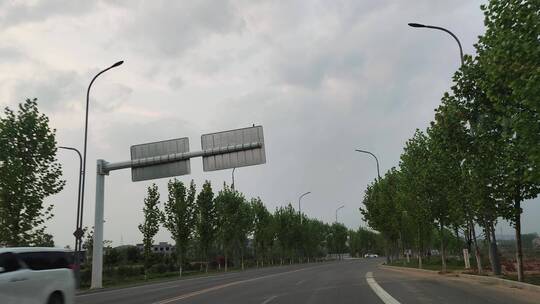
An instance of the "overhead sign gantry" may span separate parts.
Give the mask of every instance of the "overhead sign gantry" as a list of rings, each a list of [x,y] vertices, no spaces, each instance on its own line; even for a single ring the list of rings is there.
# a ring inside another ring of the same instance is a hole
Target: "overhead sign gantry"
[[[180,138],[131,146],[131,160],[122,162],[110,163],[101,159],[97,159],[95,219],[93,240],[92,273],[91,288],[102,288],[103,251],[104,196],[105,182],[105,177],[110,171],[131,168],[133,182],[190,174],[190,159],[196,157],[203,157],[203,171],[213,171],[262,164],[266,162],[263,132],[263,126],[255,126],[251,127],[201,135],[201,151],[189,152],[189,138]]]

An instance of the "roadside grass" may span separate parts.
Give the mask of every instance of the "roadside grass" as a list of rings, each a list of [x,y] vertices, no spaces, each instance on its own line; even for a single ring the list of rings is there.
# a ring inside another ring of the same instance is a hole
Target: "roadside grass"
[[[103,275],[103,284],[104,288],[115,288],[133,286],[142,285],[150,283],[156,283],[201,277],[212,276],[229,273],[239,272],[242,269],[229,268],[227,272],[216,270],[209,270],[208,272],[192,271],[183,271],[181,279],[178,275],[177,271],[172,272],[154,273],[149,273],[146,279],[145,279],[144,275],[121,276],[111,276]],[[90,286],[89,282],[83,282],[80,287],[79,291],[84,291],[89,290]]]
[[[422,265],[422,269],[428,270],[441,271],[442,268],[441,263],[441,259],[437,257],[432,257],[428,259],[424,259]],[[448,259],[446,263],[447,263],[447,271],[451,272],[452,271],[465,271],[463,260],[452,259]],[[394,266],[413,268],[418,268],[418,259],[411,259],[409,263],[405,260],[397,260],[387,265]],[[472,264],[471,267],[475,267]]]
[[[525,274],[525,283],[527,283],[535,285],[540,285],[540,274]],[[502,276],[503,279],[514,280],[512,281],[517,281],[517,275],[507,274],[506,274]]]
[[[449,259],[447,262],[447,272],[462,272],[468,274],[475,275],[479,275],[474,270],[476,266],[471,258],[471,269],[465,269],[463,264],[463,260]],[[432,257],[428,260],[423,260],[423,265],[422,269],[428,270],[441,271],[441,259]],[[410,268],[414,268],[418,269],[418,259],[413,259],[408,263],[404,260],[398,260],[386,265],[393,266]],[[532,274],[526,273],[525,278],[525,283],[536,285],[540,285],[540,273],[536,273]],[[504,274],[500,277],[504,279],[510,280],[517,281],[517,274]],[[486,273],[480,275],[484,276],[492,276],[487,273],[490,269],[485,269]]]
[[[222,267],[221,270],[215,269],[209,269],[207,273],[203,271],[184,271],[180,279],[177,271],[170,272],[172,271],[157,273],[149,273],[147,279],[145,279],[143,274],[132,275],[128,276],[111,276],[104,272],[103,279],[103,288],[118,288],[145,285],[151,283],[155,283],[164,282],[187,279],[202,277],[209,277],[219,275],[239,272],[243,271],[240,267],[229,267],[226,273]],[[287,263],[282,265],[278,264],[274,264],[256,267],[254,264],[252,267],[245,267],[244,271],[248,270],[259,269],[275,268],[292,265],[301,265],[298,263],[291,264]],[[78,292],[84,292],[89,290],[90,286],[89,280],[82,282]],[[324,261],[310,262],[309,264],[314,264],[324,262]],[[309,263],[301,263],[305,265]]]

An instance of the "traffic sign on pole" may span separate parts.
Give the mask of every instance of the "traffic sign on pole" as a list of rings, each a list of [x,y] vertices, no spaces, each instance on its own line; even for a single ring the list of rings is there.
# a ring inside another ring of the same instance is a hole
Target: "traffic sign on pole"
[[[254,126],[252,127],[232,130],[202,135],[201,140],[202,150],[205,151],[215,149],[253,144],[260,144],[257,148],[238,151],[227,152],[214,155],[203,156],[203,171],[212,171],[226,169],[263,164],[266,162],[264,142],[263,131],[263,126]]]
[[[180,139],[175,139],[149,143],[131,146],[131,159],[133,164],[136,165],[138,160],[147,159],[153,157],[161,157],[180,153],[189,152],[189,138],[178,138]],[[140,167],[136,166],[132,166],[132,181],[139,181],[190,174],[190,159],[176,161]]]

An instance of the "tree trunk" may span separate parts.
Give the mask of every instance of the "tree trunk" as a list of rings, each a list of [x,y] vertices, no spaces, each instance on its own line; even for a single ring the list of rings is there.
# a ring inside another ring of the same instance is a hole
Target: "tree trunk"
[[[441,253],[440,251],[441,257],[442,267],[441,271],[442,273],[446,273],[447,271],[446,259],[445,250],[444,231],[444,226],[441,221],[440,226],[440,230],[441,248]]]
[[[459,230],[457,225],[455,226],[454,227],[454,232],[456,239],[457,243],[458,241],[458,246],[462,245],[461,244],[459,236]],[[460,256],[459,251],[457,255],[459,261],[461,254]]]
[[[204,253],[205,269],[205,273],[208,273],[208,267],[209,261],[208,256],[207,249],[205,249],[203,255]]]
[[[224,267],[224,271],[227,272],[228,270],[228,262],[227,255],[225,252],[225,258],[224,263],[225,261]]]
[[[515,216],[515,225],[516,247],[516,257],[518,277],[518,282],[523,282],[524,280],[523,254],[522,249],[521,226],[521,209],[520,205],[521,201],[520,198],[516,198],[514,206]]]
[[[180,251],[180,254],[178,256],[178,277],[181,278],[182,276],[182,251]]]
[[[478,274],[482,274],[483,273],[483,269],[482,264],[480,252],[477,241],[476,236],[474,225],[474,223],[470,222],[469,223],[469,224],[471,228],[472,238],[475,249],[475,255],[477,267]]]
[[[385,247],[386,257],[386,263],[389,264],[391,263],[390,251],[388,247],[389,247],[388,242],[387,240],[386,244],[387,243]]]
[[[472,252],[471,247],[472,249],[472,243],[471,232],[469,227],[468,226],[465,230],[465,238],[466,244],[468,251],[468,252]]]
[[[496,275],[501,275],[501,266],[498,251],[494,227],[493,222],[490,222],[487,227],[487,234],[490,236],[488,237],[489,243],[489,253],[490,261],[493,273]]]
[[[423,249],[423,245],[422,240],[421,229],[419,225],[418,232],[418,263],[419,269],[422,269],[423,267],[422,261]]]

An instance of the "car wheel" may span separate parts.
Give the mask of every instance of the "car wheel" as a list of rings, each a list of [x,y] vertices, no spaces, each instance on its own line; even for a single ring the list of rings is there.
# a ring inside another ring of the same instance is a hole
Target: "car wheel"
[[[52,294],[51,295],[47,303],[48,304],[63,304],[64,302],[63,298],[61,294],[62,293],[56,292]]]

